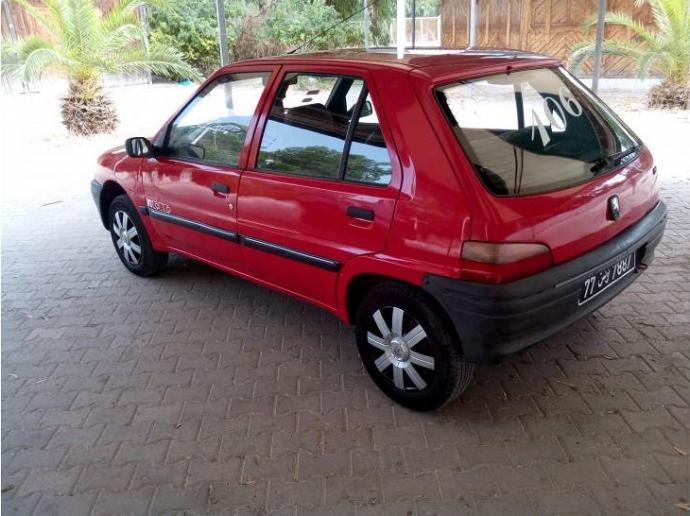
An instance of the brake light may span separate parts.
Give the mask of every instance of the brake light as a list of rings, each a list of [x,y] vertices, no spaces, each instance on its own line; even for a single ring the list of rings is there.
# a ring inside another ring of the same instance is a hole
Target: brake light
[[[521,243],[507,242],[499,243],[475,241],[468,241],[463,244],[462,253],[462,277],[469,280],[487,283],[502,283],[521,278],[545,269],[553,265],[553,258],[549,247],[540,243]]]

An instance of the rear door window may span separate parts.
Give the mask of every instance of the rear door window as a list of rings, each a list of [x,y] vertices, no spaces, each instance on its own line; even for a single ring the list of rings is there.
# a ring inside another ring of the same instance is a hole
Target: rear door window
[[[377,115],[370,96],[368,94],[362,107],[359,118],[353,132],[345,173],[345,179],[359,182],[379,184],[388,184],[390,180],[392,169],[390,160]]]
[[[257,169],[328,179],[355,181],[374,184],[389,184],[391,175],[390,159],[371,100],[362,79],[354,77],[298,73],[288,73],[279,88],[272,106],[264,131],[257,160]]]
[[[633,158],[639,146],[639,140],[613,113],[610,109],[576,81],[564,69],[538,69],[503,74],[450,84],[436,89],[436,97],[456,136],[486,186],[496,195],[525,195],[565,188],[591,179]]]

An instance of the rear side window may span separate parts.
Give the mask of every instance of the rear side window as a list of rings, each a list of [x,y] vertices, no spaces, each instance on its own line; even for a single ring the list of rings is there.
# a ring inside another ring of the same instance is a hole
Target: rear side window
[[[270,74],[266,73],[238,73],[220,77],[211,83],[199,93],[171,125],[165,153],[173,157],[226,165],[235,167],[239,165],[240,156],[249,125]]]
[[[389,184],[391,175],[390,159],[371,100],[361,79],[354,77],[293,73],[287,74],[279,88],[268,118],[261,143],[256,168],[263,170],[330,179],[341,179],[376,184]]]
[[[588,180],[634,157],[639,145],[638,139],[613,113],[610,109],[577,82],[564,69],[538,69],[497,75],[451,84],[436,89],[436,97],[461,144],[485,185],[496,195],[527,195],[565,188]]]

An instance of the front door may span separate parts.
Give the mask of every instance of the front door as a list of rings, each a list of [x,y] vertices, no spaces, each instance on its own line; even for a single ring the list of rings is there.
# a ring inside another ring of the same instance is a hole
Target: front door
[[[274,87],[273,100],[267,116],[257,131],[262,137],[254,143],[249,161],[250,167],[241,178],[238,212],[238,226],[249,272],[258,278],[326,307],[335,307],[335,286],[338,272],[344,263],[356,256],[375,253],[384,249],[400,185],[401,173],[395,154],[387,143],[387,131],[375,106],[379,104],[371,81],[363,70],[337,70],[326,67],[308,71],[296,66],[283,67],[283,75]]]
[[[238,268],[242,257],[237,234],[237,199],[242,163],[246,159],[245,142],[255,123],[255,112],[270,76],[267,71],[247,71],[220,76],[204,87],[170,124],[163,147],[155,159],[145,160],[142,174],[147,207],[152,224],[171,249],[194,257],[201,258],[227,268]]]

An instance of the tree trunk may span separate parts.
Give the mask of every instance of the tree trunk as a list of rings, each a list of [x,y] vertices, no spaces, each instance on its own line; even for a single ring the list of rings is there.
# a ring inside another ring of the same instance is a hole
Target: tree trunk
[[[690,85],[687,83],[678,83],[667,79],[650,90],[648,100],[648,106],[651,108],[671,109],[675,108],[686,109],[690,108]]]
[[[61,108],[63,123],[71,133],[83,136],[113,132],[118,122],[116,111],[112,102],[103,92],[98,80],[90,79],[70,80],[68,95],[61,99]]]

